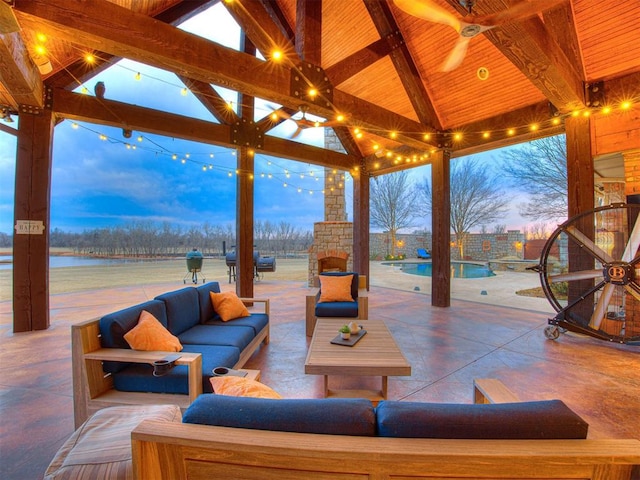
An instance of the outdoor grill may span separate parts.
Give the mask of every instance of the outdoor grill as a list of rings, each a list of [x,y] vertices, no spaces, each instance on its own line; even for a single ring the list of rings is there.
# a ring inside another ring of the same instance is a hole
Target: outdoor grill
[[[253,251],[253,275],[256,280],[260,280],[260,273],[269,272],[275,272],[276,266],[276,262],[275,257],[260,257],[259,251]],[[232,280],[236,281],[236,264],[237,258],[235,252],[230,252],[225,255],[225,261],[228,268],[229,284]]]
[[[191,274],[191,280],[194,284],[198,284],[198,273],[202,271],[203,258],[203,254],[195,248],[186,254],[187,273],[183,279],[183,283],[187,284],[186,283],[187,279]],[[204,283],[205,279],[202,275],[202,282]]]

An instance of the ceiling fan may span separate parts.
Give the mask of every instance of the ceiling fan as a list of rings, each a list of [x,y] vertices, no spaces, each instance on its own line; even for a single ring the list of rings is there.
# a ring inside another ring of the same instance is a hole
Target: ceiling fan
[[[567,0],[522,0],[505,10],[491,14],[478,16],[473,14],[472,10],[477,0],[458,0],[461,5],[468,10],[468,15],[460,18],[446,10],[433,0],[394,0],[395,4],[405,12],[428,21],[448,25],[455,29],[460,37],[440,70],[447,72],[453,70],[461,64],[465,56],[470,40],[476,36],[501,25],[524,20],[552,8]]]
[[[307,105],[301,105],[298,110],[302,112],[302,118],[295,118],[290,114],[282,109],[273,110],[272,115],[283,120],[291,120],[297,125],[297,129],[289,138],[296,138],[304,130],[309,128],[330,127],[337,126],[343,124],[343,121],[339,120],[318,121],[306,118],[306,114],[308,109]]]

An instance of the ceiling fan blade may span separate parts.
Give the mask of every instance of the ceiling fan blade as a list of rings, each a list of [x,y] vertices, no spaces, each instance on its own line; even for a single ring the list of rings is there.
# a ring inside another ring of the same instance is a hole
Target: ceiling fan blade
[[[497,13],[473,17],[473,22],[485,26],[498,26],[504,24],[511,23],[526,19],[557,6],[567,0],[523,0],[507,9]],[[469,20],[465,18],[466,22]]]
[[[21,30],[21,28],[14,14],[13,9],[6,3],[0,0],[0,34],[7,34],[17,32]]]
[[[451,71],[455,69],[461,64],[464,59],[471,38],[467,37],[460,36],[456,44],[445,62],[441,68],[441,71],[446,72]]]
[[[398,8],[414,16],[431,22],[443,24],[453,27],[458,32],[460,32],[460,21],[457,17],[440,6],[431,0],[394,0],[394,2]]]

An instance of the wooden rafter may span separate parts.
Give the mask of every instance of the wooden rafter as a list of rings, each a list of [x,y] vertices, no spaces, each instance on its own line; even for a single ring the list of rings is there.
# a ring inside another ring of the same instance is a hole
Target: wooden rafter
[[[220,122],[227,125],[235,123],[238,119],[236,113],[229,109],[226,102],[216,91],[210,84],[178,75],[178,77],[208,111]]]
[[[38,69],[31,59],[28,50],[21,37],[19,31],[7,31],[14,29],[9,28],[15,19],[12,9],[8,4],[0,1],[0,25],[6,26],[6,33],[0,32],[0,63],[3,67],[0,71],[0,82],[3,86],[1,100],[3,104],[10,106],[17,111],[21,104],[39,107],[43,106],[43,86]]]
[[[549,100],[557,108],[564,113],[585,107],[582,78],[540,18],[533,17],[524,21],[504,25],[483,33],[512,64],[516,66]],[[475,4],[474,11],[475,15],[487,15],[505,10],[509,5],[503,0],[486,0]],[[446,0],[463,16],[467,12],[457,0]]]
[[[325,72],[331,81],[333,85],[338,85],[350,78],[374,63],[390,54],[392,50],[398,47],[397,42],[391,40],[396,37],[385,37],[376,41],[343,59],[325,70]]]
[[[216,44],[207,40],[171,27],[151,18],[128,10],[105,0],[79,3],[72,0],[60,0],[52,4],[44,0],[16,0],[16,13],[20,19],[37,21],[41,31],[52,36],[82,44],[90,48],[99,48],[113,55],[125,57],[171,71],[182,72],[190,78],[218,85],[253,96],[267,99],[292,108],[297,108],[302,100],[289,92],[291,70]],[[330,119],[336,110],[350,112],[350,121],[364,128],[387,131],[418,132],[422,130],[421,124],[335,89],[333,103],[330,107],[314,104],[309,104],[309,112]],[[417,134],[411,135],[398,135],[398,141],[420,148],[430,147]],[[96,23],[93,18],[103,18],[104,22]]]
[[[399,44],[398,48],[391,50],[390,56],[414,109],[421,123],[435,130],[442,130],[442,124],[421,79],[417,68],[404,41],[400,35],[398,26],[386,2],[364,2],[379,33],[382,38],[395,37],[395,42]]]
[[[231,139],[231,127],[201,120],[152,109],[75,93],[62,89],[55,89],[53,95],[56,113],[60,116],[71,120],[91,122],[96,124],[113,126],[122,128],[126,123],[126,128],[207,144],[229,147],[233,145]],[[357,164],[358,158],[349,155],[270,136],[265,136],[263,148],[259,150],[261,153],[334,168],[350,169]]]
[[[321,53],[322,23],[322,1],[318,1],[296,0],[296,30],[295,45],[298,56],[302,61],[306,61],[318,66],[322,64]]]

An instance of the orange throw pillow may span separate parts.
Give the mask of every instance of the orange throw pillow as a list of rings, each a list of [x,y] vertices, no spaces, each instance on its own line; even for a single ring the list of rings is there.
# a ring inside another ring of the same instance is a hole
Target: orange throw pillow
[[[223,321],[227,321],[238,318],[250,316],[250,313],[242,301],[238,297],[235,292],[228,292],[220,293],[210,292],[210,295],[213,307],[215,311]]]
[[[172,334],[149,312],[143,310],[140,315],[137,325],[123,336],[132,349],[144,351],[158,351],[177,352],[182,351],[183,347],[177,337]]]
[[[319,276],[320,284],[320,295],[319,302],[341,302],[354,301],[354,300],[351,294],[351,287],[353,278],[353,274],[349,275],[337,276],[321,275]]]
[[[247,397],[264,398],[279,399],[283,398],[279,394],[269,387],[257,381],[235,376],[218,376],[209,378],[215,394],[240,397]]]

